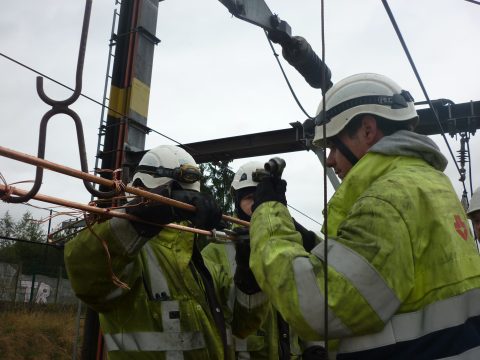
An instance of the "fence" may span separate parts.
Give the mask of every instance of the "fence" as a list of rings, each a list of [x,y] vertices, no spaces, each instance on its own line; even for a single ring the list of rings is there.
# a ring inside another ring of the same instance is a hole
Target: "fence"
[[[60,265],[57,269],[57,276],[53,277],[35,273],[27,274],[22,274],[22,263],[18,264],[0,263],[0,301],[12,302],[44,304],[76,304],[78,301],[74,294],[68,279],[64,278],[65,270]]]
[[[52,304],[74,304],[78,302],[73,292],[64,267],[63,256],[63,248],[44,243],[10,237],[0,236],[0,301],[11,303]]]
[[[67,277],[63,261],[63,251],[62,247],[20,239],[0,237],[0,285],[0,339],[0,358],[10,360],[21,358],[46,358],[44,354],[51,354],[48,358],[65,359],[79,358],[85,308],[75,296]]]

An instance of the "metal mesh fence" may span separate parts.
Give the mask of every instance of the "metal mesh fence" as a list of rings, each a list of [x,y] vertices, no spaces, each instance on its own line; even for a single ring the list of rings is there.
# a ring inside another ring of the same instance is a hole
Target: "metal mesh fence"
[[[38,243],[25,241],[20,244],[10,239],[0,239],[0,301],[4,302],[42,304],[76,304],[78,301],[74,294],[66,274],[63,262],[63,249],[59,248],[54,248],[43,243]]]

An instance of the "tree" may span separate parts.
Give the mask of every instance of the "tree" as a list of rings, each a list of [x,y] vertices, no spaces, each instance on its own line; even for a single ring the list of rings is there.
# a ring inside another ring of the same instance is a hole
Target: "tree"
[[[211,194],[215,199],[221,208],[224,214],[232,215],[234,211],[234,201],[230,191],[230,187],[235,173],[230,169],[229,165],[230,161],[217,161],[219,162],[204,163],[199,165],[203,175],[201,182],[201,191]]]
[[[58,266],[63,266],[63,253],[60,248],[46,245],[46,235],[42,229],[41,224],[35,220],[30,212],[25,212],[21,219],[15,222],[8,213],[0,220],[1,225],[9,224],[9,238],[16,239],[16,241],[7,241],[0,250],[0,261],[11,263],[23,263],[22,269],[24,274],[40,273],[51,276],[56,274],[58,270]]]
[[[230,161],[217,161],[219,162],[205,163],[200,164],[200,169],[203,175],[200,184],[201,192],[208,193],[212,195],[224,214],[232,215],[234,211],[234,201],[230,191],[230,186],[233,180],[234,173],[229,166]],[[198,235],[197,239],[197,243],[200,250],[207,245],[209,241],[206,236]]]
[[[4,217],[0,219],[0,236],[9,237],[13,237],[15,230],[15,222],[9,212],[7,211],[4,216]],[[6,240],[1,242],[0,243],[0,249],[6,246],[11,245],[11,241]]]
[[[21,219],[15,226],[15,237],[26,240],[36,242],[46,242],[46,235],[42,229],[40,223],[33,219],[32,214],[28,211],[24,213]]]

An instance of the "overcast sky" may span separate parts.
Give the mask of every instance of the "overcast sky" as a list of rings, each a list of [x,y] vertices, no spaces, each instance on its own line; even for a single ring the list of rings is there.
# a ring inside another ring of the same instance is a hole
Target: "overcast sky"
[[[162,42],[156,47],[150,97],[149,126],[181,143],[186,143],[285,128],[292,122],[305,120],[305,116],[296,105],[279,70],[262,30],[231,16],[223,5],[215,0],[199,1],[167,0],[159,3],[159,14],[156,35]],[[480,49],[477,44],[480,33],[480,6],[463,0],[390,0],[390,4],[431,99],[448,98],[457,103],[480,100]],[[334,82],[358,72],[377,72],[393,78],[418,101],[425,99],[380,0],[326,0],[325,4],[326,48],[326,61],[332,71]],[[16,59],[70,86],[74,86],[76,62],[85,1],[78,0],[4,1],[0,15],[0,52]],[[5,59],[0,56],[1,145],[33,155],[37,154],[39,122],[49,107],[38,98],[35,88],[35,74]],[[290,204],[321,222],[323,205],[322,167],[313,152],[298,152],[282,155],[288,163],[283,176],[288,182],[287,198]],[[101,102],[114,4],[113,0],[95,0],[93,4],[83,79],[83,93]],[[270,9],[291,25],[293,34],[305,37],[320,56],[321,47],[320,0],[269,0]],[[72,119],[57,115],[51,121],[48,129],[46,159],[79,169],[79,159]],[[90,198],[81,181],[46,170],[41,193],[86,203]],[[72,107],[82,118],[85,133],[89,167],[93,169],[101,107],[81,97]],[[310,87],[297,72],[284,62],[285,69],[300,100],[309,114],[314,115],[321,96],[320,91]],[[0,171],[9,183],[34,179],[35,168],[0,156]],[[471,139],[474,186],[478,186],[480,139],[478,135]],[[70,97],[70,92],[46,80],[46,93],[57,100]],[[450,157],[447,172],[460,197],[462,188]],[[1,203],[0,216],[7,210],[17,216],[28,209],[22,205],[8,205]],[[147,139],[147,148],[172,142],[152,133]],[[292,211],[293,215],[307,227],[318,230],[320,226]],[[435,135],[435,140],[447,157],[446,147],[442,138]],[[459,142],[448,137],[454,151],[459,150]],[[34,210],[36,217],[46,217],[47,211]],[[247,160],[233,161],[234,170]],[[328,198],[334,193],[329,186]],[[23,188],[28,189],[32,186],[24,183]]]

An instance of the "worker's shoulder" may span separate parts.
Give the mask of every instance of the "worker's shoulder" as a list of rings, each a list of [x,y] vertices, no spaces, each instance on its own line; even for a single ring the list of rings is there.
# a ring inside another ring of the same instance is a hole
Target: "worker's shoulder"
[[[362,194],[358,200],[365,199],[376,199],[380,201],[388,203],[399,210],[414,209],[417,204],[437,203],[439,194],[450,201],[459,201],[448,177],[443,173],[426,164],[415,162],[414,163],[392,169],[376,179]]]

